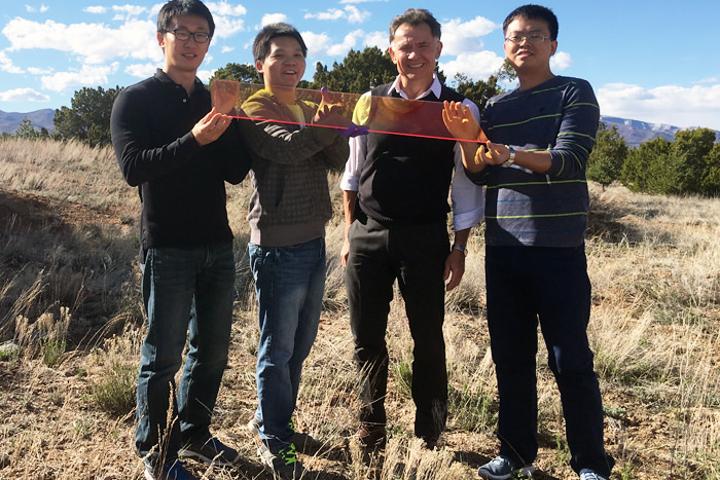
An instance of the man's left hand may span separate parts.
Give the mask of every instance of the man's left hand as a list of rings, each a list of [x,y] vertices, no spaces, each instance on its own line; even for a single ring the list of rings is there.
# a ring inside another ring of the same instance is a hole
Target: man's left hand
[[[445,261],[444,275],[444,279],[446,286],[446,290],[449,291],[458,286],[463,276],[465,269],[465,254],[457,250],[452,250]]]

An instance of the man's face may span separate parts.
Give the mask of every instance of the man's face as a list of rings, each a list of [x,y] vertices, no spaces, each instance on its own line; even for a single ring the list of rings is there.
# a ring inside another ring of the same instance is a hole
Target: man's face
[[[206,19],[195,15],[183,15],[174,19],[174,25],[170,28],[171,32],[158,32],[157,37],[159,44],[163,49],[165,58],[165,65],[168,70],[172,70],[195,73],[203,61],[208,50],[210,42],[198,43],[192,35],[186,40],[181,40],[178,35],[202,33],[209,34],[209,25]]]
[[[436,61],[439,57],[442,49],[442,44],[439,39],[434,37],[429,26],[423,23],[414,26],[403,22],[396,30],[388,51],[393,62],[396,66],[399,74],[409,80],[430,82],[434,73]]]
[[[547,24],[544,20],[536,19],[528,19],[518,15],[508,26],[505,32],[504,50],[506,57],[519,73],[530,72],[536,69],[548,69],[550,57],[554,54],[557,48],[557,41],[550,40],[550,32]]]
[[[289,36],[280,36],[272,39],[270,43],[270,49],[268,54],[265,59],[256,61],[256,68],[258,72],[262,73],[265,85],[274,88],[284,87],[289,88],[295,88],[298,83],[302,78],[305,72],[306,62],[300,43],[294,38]]]

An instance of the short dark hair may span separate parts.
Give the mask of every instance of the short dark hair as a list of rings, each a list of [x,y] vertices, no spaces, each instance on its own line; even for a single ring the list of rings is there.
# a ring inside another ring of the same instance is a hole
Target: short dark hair
[[[215,30],[215,24],[211,13],[205,4],[199,0],[170,0],[162,6],[158,14],[157,25],[157,32],[164,33],[171,31],[173,25],[173,21],[177,16],[192,15],[198,16],[206,19],[209,27],[209,34],[211,38]]]
[[[530,20],[541,20],[547,23],[550,33],[550,37],[553,41],[557,40],[559,28],[558,21],[556,16],[551,9],[540,5],[532,4],[526,4],[515,9],[506,17],[503,23],[503,33],[505,33],[510,23],[517,17],[523,17]]]
[[[255,38],[253,45],[253,54],[255,61],[264,60],[270,52],[270,44],[273,39],[279,37],[290,37],[296,39],[301,48],[303,56],[307,57],[307,47],[301,35],[296,28],[289,24],[285,23],[273,23],[262,28]]]
[[[389,28],[389,42],[393,41],[395,32],[401,25],[406,23],[415,26],[425,23],[430,27],[433,37],[437,39],[441,39],[441,25],[432,14],[431,12],[425,9],[411,8],[401,14],[395,17],[392,21]]]

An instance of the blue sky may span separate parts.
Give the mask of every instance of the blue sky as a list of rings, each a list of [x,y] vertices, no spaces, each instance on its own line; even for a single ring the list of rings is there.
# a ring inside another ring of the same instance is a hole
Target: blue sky
[[[587,78],[594,86],[603,114],[685,127],[706,126],[720,130],[720,58],[717,29],[720,12],[719,0],[688,0],[673,3],[656,0],[550,0],[543,3],[553,9],[560,20],[559,51],[553,62],[554,73]],[[3,0],[0,15],[0,110],[23,112],[69,105],[74,91],[84,86],[127,86],[151,74],[163,61],[154,36],[156,13],[163,2],[132,0]],[[329,64],[344,57],[349,48],[361,49],[368,45],[387,46],[387,26],[393,16],[412,6],[430,9],[443,24],[444,51],[439,63],[449,77],[460,70],[475,79],[485,79],[502,62],[502,21],[507,13],[522,2],[499,0],[436,0],[414,3],[385,0],[287,1],[223,0],[208,2],[218,26],[208,56],[201,69],[201,77],[207,80],[214,70],[230,62],[251,63],[250,45],[259,27],[265,22],[283,20],[292,23],[301,31],[310,48],[307,77],[312,76],[316,60]]]

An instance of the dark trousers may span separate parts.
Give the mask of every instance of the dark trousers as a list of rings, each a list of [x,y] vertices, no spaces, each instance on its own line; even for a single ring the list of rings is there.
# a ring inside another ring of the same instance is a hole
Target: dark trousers
[[[364,405],[360,413],[360,420],[367,423],[383,425],[387,422],[384,404],[388,372],[388,353],[385,340],[390,302],[393,297],[393,283],[397,279],[404,302],[413,341],[412,394],[416,407],[415,435],[427,439],[436,439],[444,428],[447,415],[447,378],[443,332],[445,288],[443,278],[444,264],[449,252],[447,229],[445,223],[387,227],[371,219],[354,221],[350,231],[350,250],[346,272],[346,284],[348,293],[351,327],[355,343],[355,359],[363,377],[361,399]]]
[[[500,453],[521,464],[531,464],[537,455],[537,403],[536,374],[537,326],[539,322],[548,353],[548,364],[556,379],[560,393],[566,427],[566,434],[571,454],[571,466],[577,472],[584,468],[589,468],[608,478],[613,461],[605,454],[603,436],[603,415],[599,385],[593,369],[593,355],[590,349],[586,332],[590,314],[591,288],[587,272],[584,248],[502,247],[488,246],[486,250],[486,273],[488,317],[492,354],[496,369],[500,403],[498,434],[501,444]]]

